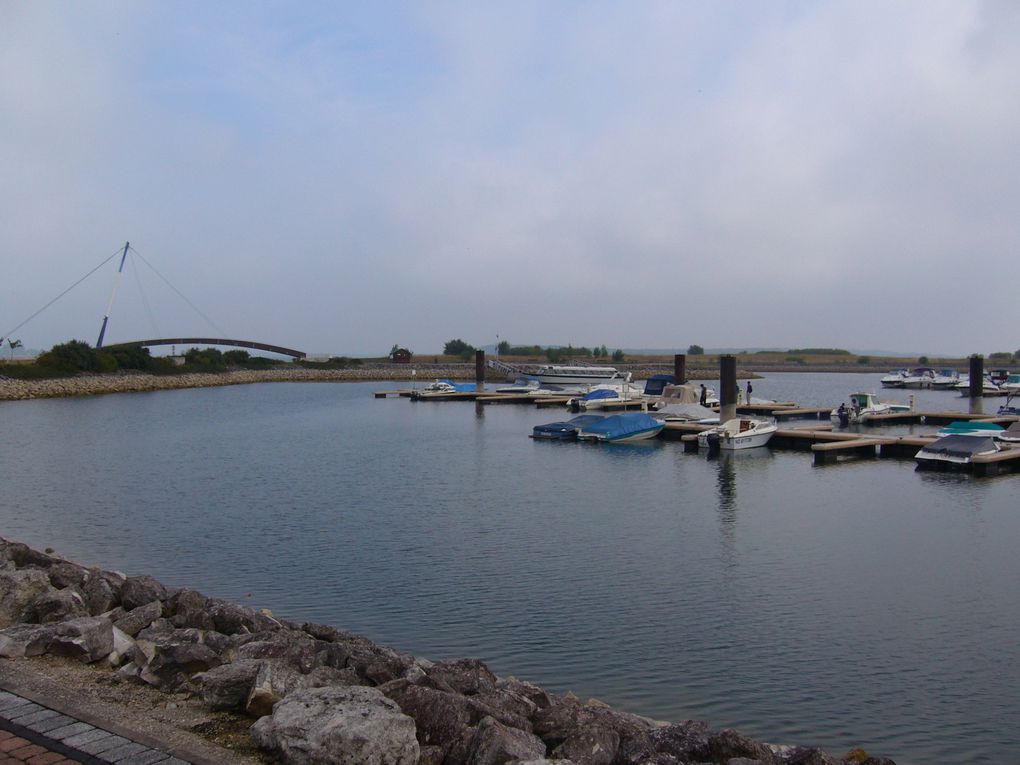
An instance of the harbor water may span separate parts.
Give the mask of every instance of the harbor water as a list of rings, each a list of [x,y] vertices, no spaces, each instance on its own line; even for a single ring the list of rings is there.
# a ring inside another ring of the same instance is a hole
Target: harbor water
[[[1020,763],[1020,553],[1020,475],[989,478],[915,472],[913,460],[851,460],[815,468],[809,454],[761,449],[714,458],[685,453],[678,441],[614,446],[533,441],[527,437],[534,425],[564,418],[565,411],[524,406],[372,399],[372,390],[397,387],[390,383],[283,383],[0,403],[0,535],[79,560],[262,607],[291,620],[334,624],[427,659],[478,656],[494,670],[659,719],[702,719],[770,742],[820,746],[840,756],[855,745],[903,764]],[[833,408],[859,390],[906,402],[906,391],[880,391],[879,374],[771,374],[753,383],[756,396]],[[917,391],[919,410],[966,410],[970,401],[952,392]]]

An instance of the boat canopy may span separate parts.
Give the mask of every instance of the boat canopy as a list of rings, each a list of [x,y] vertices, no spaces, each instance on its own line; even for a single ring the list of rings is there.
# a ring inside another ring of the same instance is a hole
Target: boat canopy
[[[449,379],[445,378],[438,381],[449,385],[457,392],[474,392],[478,389],[475,383],[457,383]]]
[[[644,413],[633,412],[635,413],[623,413],[605,417],[601,420],[583,428],[583,433],[600,436],[607,440],[612,440],[625,437],[631,434],[662,427],[662,422]]]
[[[671,385],[675,383],[675,379],[674,375],[668,374],[658,374],[652,376],[647,379],[644,387],[643,394],[647,396],[661,396],[667,385]]]
[[[662,399],[668,404],[698,404],[700,401],[700,387],[690,384],[685,384],[681,385],[666,385],[663,390],[662,395]]]
[[[920,450],[919,454],[935,457],[942,456],[964,460],[969,459],[978,454],[997,451],[998,447],[993,438],[989,437],[979,437],[955,434],[957,435],[947,435],[924,447]]]
[[[578,398],[583,401],[590,401],[604,399],[614,399],[619,397],[619,393],[617,390],[608,388],[597,388]]]
[[[540,438],[572,438],[578,430],[588,426],[604,418],[603,415],[593,415],[588,414],[575,417],[567,421],[558,421],[533,427],[533,436]]]

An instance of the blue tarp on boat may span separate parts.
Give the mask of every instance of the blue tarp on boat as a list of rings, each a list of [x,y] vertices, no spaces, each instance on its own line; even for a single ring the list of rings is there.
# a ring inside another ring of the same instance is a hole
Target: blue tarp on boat
[[[451,385],[457,392],[474,392],[478,389],[476,383],[457,383],[449,379],[443,379],[438,381]]]
[[[577,431],[594,423],[604,418],[604,415],[581,415],[568,421],[559,421],[533,427],[532,437],[540,439],[551,439],[568,440],[576,438]]]
[[[583,429],[581,435],[588,436],[611,442],[636,436],[643,433],[656,433],[663,428],[664,423],[644,413],[622,413],[609,416]]]
[[[617,390],[601,388],[593,390],[578,398],[583,401],[589,401],[603,399],[618,398],[619,394]]]

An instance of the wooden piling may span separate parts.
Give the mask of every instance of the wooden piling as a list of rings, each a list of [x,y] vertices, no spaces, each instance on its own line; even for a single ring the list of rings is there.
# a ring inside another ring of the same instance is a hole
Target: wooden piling
[[[674,354],[674,378],[677,384],[685,384],[688,382],[686,370],[686,354]]]
[[[719,360],[720,366],[720,389],[719,393],[720,405],[720,422],[724,423],[736,417],[737,398],[738,392],[736,377],[736,361],[734,355],[722,355]]]
[[[969,356],[969,396],[972,398],[979,398],[983,397],[983,383],[984,379],[983,362],[983,356],[977,354]]]
[[[485,381],[485,352],[482,350],[475,350],[475,379],[476,385],[482,386]],[[483,390],[480,386],[478,390]]]

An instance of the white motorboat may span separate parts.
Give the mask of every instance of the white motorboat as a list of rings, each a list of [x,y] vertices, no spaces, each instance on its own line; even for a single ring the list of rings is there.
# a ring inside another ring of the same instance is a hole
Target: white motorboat
[[[830,419],[834,425],[845,427],[850,424],[867,422],[878,415],[909,411],[913,406],[896,402],[880,402],[874,393],[859,392],[850,394],[850,405],[841,404],[830,412]]]
[[[1020,391],[1020,374],[1009,374],[1005,380],[998,386],[1000,391],[1008,395],[1014,394]]]
[[[704,431],[698,434],[698,440],[699,448],[709,449],[738,450],[765,446],[779,428],[774,420],[761,418],[738,417]]]
[[[612,381],[628,381],[632,378],[630,372],[622,373],[613,366],[563,365],[545,365],[524,374],[529,379],[533,379],[547,385],[595,385]]]
[[[993,396],[1002,395],[1006,392],[1001,390],[998,384],[991,379],[987,377],[982,380],[982,396]],[[968,374],[965,379],[962,375],[960,381],[952,388],[958,391],[964,396],[969,396],[970,386],[970,380]]]
[[[904,387],[904,381],[909,375],[909,371],[904,369],[902,370],[894,370],[887,375],[881,378],[880,383],[885,387],[899,388]]]
[[[932,387],[936,389],[947,389],[952,388],[960,382],[960,375],[958,371],[954,369],[942,369],[935,373],[932,383]]]
[[[929,367],[919,367],[910,371],[903,381],[903,387],[913,389],[932,388],[935,378],[935,370]]]
[[[574,411],[600,409],[623,402],[644,402],[646,398],[641,387],[633,384],[628,381],[622,383],[614,382],[600,384],[593,387],[583,394],[570,399],[565,404]]]
[[[653,416],[664,421],[713,422],[718,422],[718,413],[708,407],[719,403],[718,397],[713,389],[706,387],[705,405],[701,405],[701,386],[692,384],[666,385],[661,396],[651,404]]]

